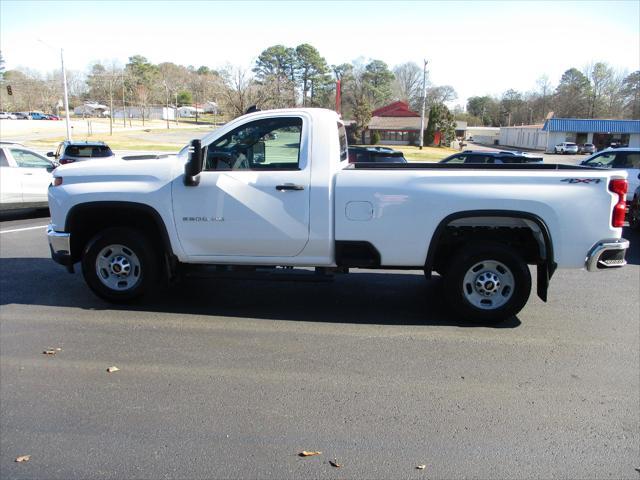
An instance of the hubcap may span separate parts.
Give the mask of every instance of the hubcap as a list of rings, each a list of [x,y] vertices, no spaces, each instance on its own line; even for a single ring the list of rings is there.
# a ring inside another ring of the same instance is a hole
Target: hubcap
[[[462,287],[465,298],[475,307],[486,310],[497,309],[507,303],[513,294],[515,283],[514,277],[511,271],[501,262],[494,260],[486,260],[477,263],[470,268],[465,274]]]
[[[117,244],[104,247],[99,253],[96,259],[96,273],[101,282],[110,289],[118,291],[125,291],[134,288],[140,280],[141,276],[141,264],[136,254],[130,248]]]

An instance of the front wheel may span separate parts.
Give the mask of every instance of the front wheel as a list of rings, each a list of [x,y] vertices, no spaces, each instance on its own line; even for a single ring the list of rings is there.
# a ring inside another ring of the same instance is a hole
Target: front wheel
[[[124,302],[132,300],[150,292],[156,283],[159,270],[159,264],[157,254],[153,245],[146,236],[134,229],[122,227],[108,229],[98,233],[87,245],[82,257],[82,269],[85,280],[94,293],[106,300],[113,302]]]
[[[531,289],[531,276],[528,266],[517,252],[506,246],[490,243],[484,243],[464,248],[453,258],[444,278],[444,294],[450,308],[464,320],[486,322],[496,322],[504,320],[518,313],[525,305],[529,297]]]

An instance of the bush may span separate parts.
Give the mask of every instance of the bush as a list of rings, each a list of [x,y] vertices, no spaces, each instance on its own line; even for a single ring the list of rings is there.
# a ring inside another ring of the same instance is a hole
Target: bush
[[[374,130],[371,135],[371,144],[375,145],[379,143],[380,143],[380,136],[379,132]]]

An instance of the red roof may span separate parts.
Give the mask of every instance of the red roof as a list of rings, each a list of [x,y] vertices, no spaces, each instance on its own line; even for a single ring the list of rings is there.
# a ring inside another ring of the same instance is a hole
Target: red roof
[[[419,114],[410,110],[408,104],[402,101],[397,101],[373,111],[372,114],[373,117],[419,117]]]

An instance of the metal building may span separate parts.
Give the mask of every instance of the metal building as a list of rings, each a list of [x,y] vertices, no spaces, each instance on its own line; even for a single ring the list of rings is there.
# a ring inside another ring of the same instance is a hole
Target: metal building
[[[550,118],[542,125],[527,125],[511,127],[500,127],[500,145],[553,152],[555,146],[563,142],[573,142],[578,144],[593,143],[599,151],[612,146],[626,146],[640,148],[640,120],[575,119]]]

